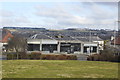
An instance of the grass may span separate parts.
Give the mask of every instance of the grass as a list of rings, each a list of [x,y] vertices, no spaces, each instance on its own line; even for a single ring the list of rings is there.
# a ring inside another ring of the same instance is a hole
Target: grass
[[[5,78],[118,78],[118,63],[106,62],[90,61],[85,61],[69,60],[3,60],[2,70],[3,74],[2,77]]]

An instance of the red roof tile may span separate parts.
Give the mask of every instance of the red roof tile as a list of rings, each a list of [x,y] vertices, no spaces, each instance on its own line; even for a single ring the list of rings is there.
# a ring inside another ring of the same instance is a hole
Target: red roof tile
[[[13,36],[10,31],[6,30],[4,30],[5,32],[5,34],[1,36],[3,37],[2,40],[3,41],[0,41],[1,42],[6,43],[4,42],[8,42],[9,38],[12,38]]]

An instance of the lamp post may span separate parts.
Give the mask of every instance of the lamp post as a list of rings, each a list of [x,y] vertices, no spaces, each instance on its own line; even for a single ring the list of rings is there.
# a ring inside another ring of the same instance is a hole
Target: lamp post
[[[91,56],[91,29],[88,30],[90,30],[89,35],[90,33],[89,40],[89,53]]]

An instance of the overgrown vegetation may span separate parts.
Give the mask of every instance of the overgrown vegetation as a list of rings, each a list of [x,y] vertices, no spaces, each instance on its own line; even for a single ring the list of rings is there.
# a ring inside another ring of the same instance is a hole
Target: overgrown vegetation
[[[99,54],[90,55],[88,58],[88,60],[93,61],[107,61],[116,62],[120,62],[120,52],[119,48],[115,48],[111,46],[105,46],[103,51],[99,52],[101,53]]]

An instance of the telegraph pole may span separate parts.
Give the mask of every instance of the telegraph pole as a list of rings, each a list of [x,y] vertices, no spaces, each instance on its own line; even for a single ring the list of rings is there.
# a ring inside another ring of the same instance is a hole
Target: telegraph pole
[[[118,22],[118,36],[120,36],[120,25],[119,27],[120,20],[116,21]]]
[[[115,46],[116,38],[116,20],[114,23],[114,49],[116,45]]]
[[[115,21],[114,26],[114,49],[116,46],[115,42],[116,44],[116,25],[117,23],[115,22],[118,22],[118,36],[119,34],[119,21],[120,23],[119,19],[118,21]]]

